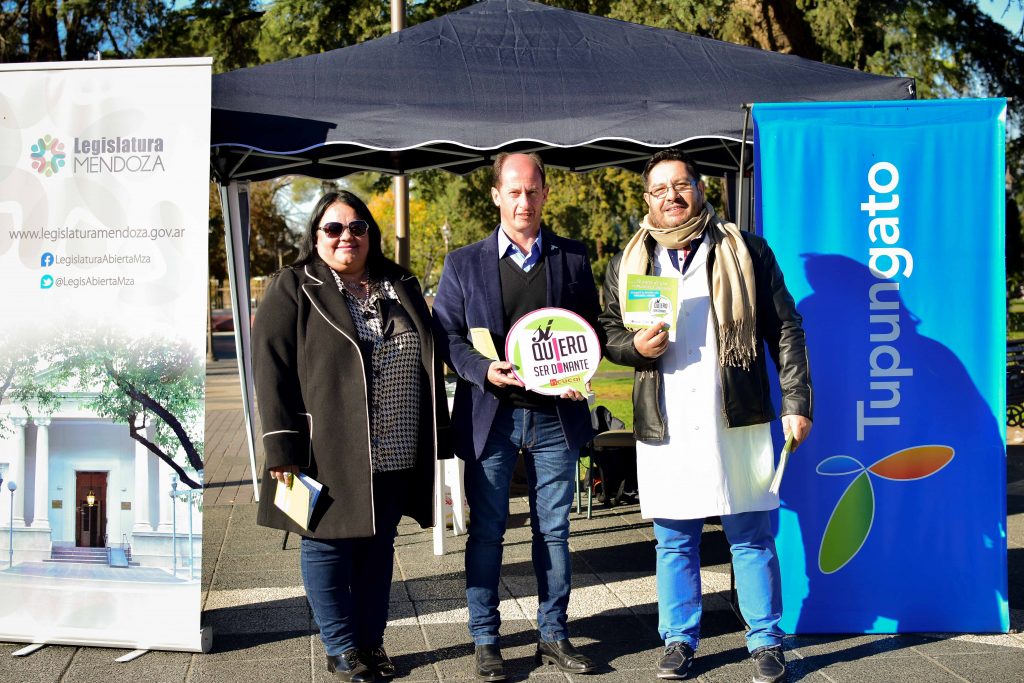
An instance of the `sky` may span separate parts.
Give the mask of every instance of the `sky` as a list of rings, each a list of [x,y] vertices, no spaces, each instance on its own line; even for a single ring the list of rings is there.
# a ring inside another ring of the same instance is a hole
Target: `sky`
[[[1007,27],[1012,34],[1021,31],[1022,21],[1024,17],[1024,11],[1015,0],[977,0],[979,8]]]

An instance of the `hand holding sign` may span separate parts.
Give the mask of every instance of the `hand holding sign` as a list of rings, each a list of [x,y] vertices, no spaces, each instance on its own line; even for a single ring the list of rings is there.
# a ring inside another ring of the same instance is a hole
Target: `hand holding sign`
[[[506,357],[512,364],[512,371],[527,389],[543,394],[579,400],[587,394],[586,384],[595,373],[601,357],[600,343],[594,330],[583,318],[569,310],[558,308],[542,308],[525,315],[513,325],[506,339]]]

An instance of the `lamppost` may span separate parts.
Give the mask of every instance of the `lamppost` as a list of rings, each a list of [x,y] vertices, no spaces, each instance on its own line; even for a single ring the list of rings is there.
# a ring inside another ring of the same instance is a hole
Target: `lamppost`
[[[449,241],[452,234],[452,230],[449,222],[446,216],[444,223],[440,228],[440,232],[444,242],[445,254],[447,255],[449,248]]]
[[[176,505],[178,477],[177,473],[171,473],[170,477],[171,483],[171,488],[169,495],[171,498],[172,520],[172,572],[175,579],[177,575],[176,528]]]
[[[9,552],[9,568],[13,567],[13,541],[14,533],[13,535],[14,527],[13,521],[14,499],[14,493],[17,488],[17,484],[12,480],[8,482],[7,487],[11,494],[10,515],[10,529]]]

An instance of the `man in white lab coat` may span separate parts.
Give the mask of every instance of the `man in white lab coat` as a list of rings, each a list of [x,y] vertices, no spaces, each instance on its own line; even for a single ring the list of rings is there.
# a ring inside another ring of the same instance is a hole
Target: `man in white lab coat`
[[[780,502],[768,489],[775,470],[769,423],[777,417],[769,398],[766,350],[776,363],[782,391],[782,423],[785,436],[792,435],[797,446],[811,429],[812,394],[806,346],[800,318],[771,249],[764,240],[721,220],[704,198],[705,187],[693,161],[678,149],[655,153],[643,173],[648,210],[638,232],[608,266],[604,289],[606,308],[600,318],[608,337],[606,355],[614,362],[635,367],[634,418],[642,515],[655,521],[660,634],[666,646],[656,671],[661,679],[685,679],[698,646],[701,611],[699,542],[705,516],[720,516],[732,553],[741,610],[750,628],[745,638],[755,666],[754,683],[777,683],[786,677],[782,647],[780,578],[769,514]],[[624,327],[620,302],[627,301],[627,276],[632,274],[668,277],[677,281],[679,299],[674,321],[635,332]]]

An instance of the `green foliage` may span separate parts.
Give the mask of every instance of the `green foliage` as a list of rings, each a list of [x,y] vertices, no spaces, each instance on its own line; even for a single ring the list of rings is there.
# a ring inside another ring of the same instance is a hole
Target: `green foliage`
[[[85,60],[102,51],[103,57],[124,58],[134,56],[140,46],[158,32],[169,11],[170,3],[162,0],[3,0],[0,4],[0,62]]]
[[[0,339],[0,408],[7,406],[19,406],[22,413],[29,414],[29,406],[45,412],[55,410],[59,403],[59,398],[55,391],[49,386],[51,378],[37,376],[39,369],[46,359],[38,339],[34,335],[16,334],[7,329]],[[0,439],[7,438],[12,432],[7,416],[12,409],[8,407],[0,417]]]
[[[385,0],[340,0],[332,2],[324,2],[317,0],[277,0],[269,5],[263,21],[259,44],[259,58],[264,62],[318,53],[354,44],[387,34],[390,29],[390,4]]]
[[[138,57],[174,57],[209,56],[213,58],[213,68],[216,73],[260,64],[259,51],[264,13],[261,0],[196,0],[189,6],[168,12],[160,30],[151,35],[139,51]]]

